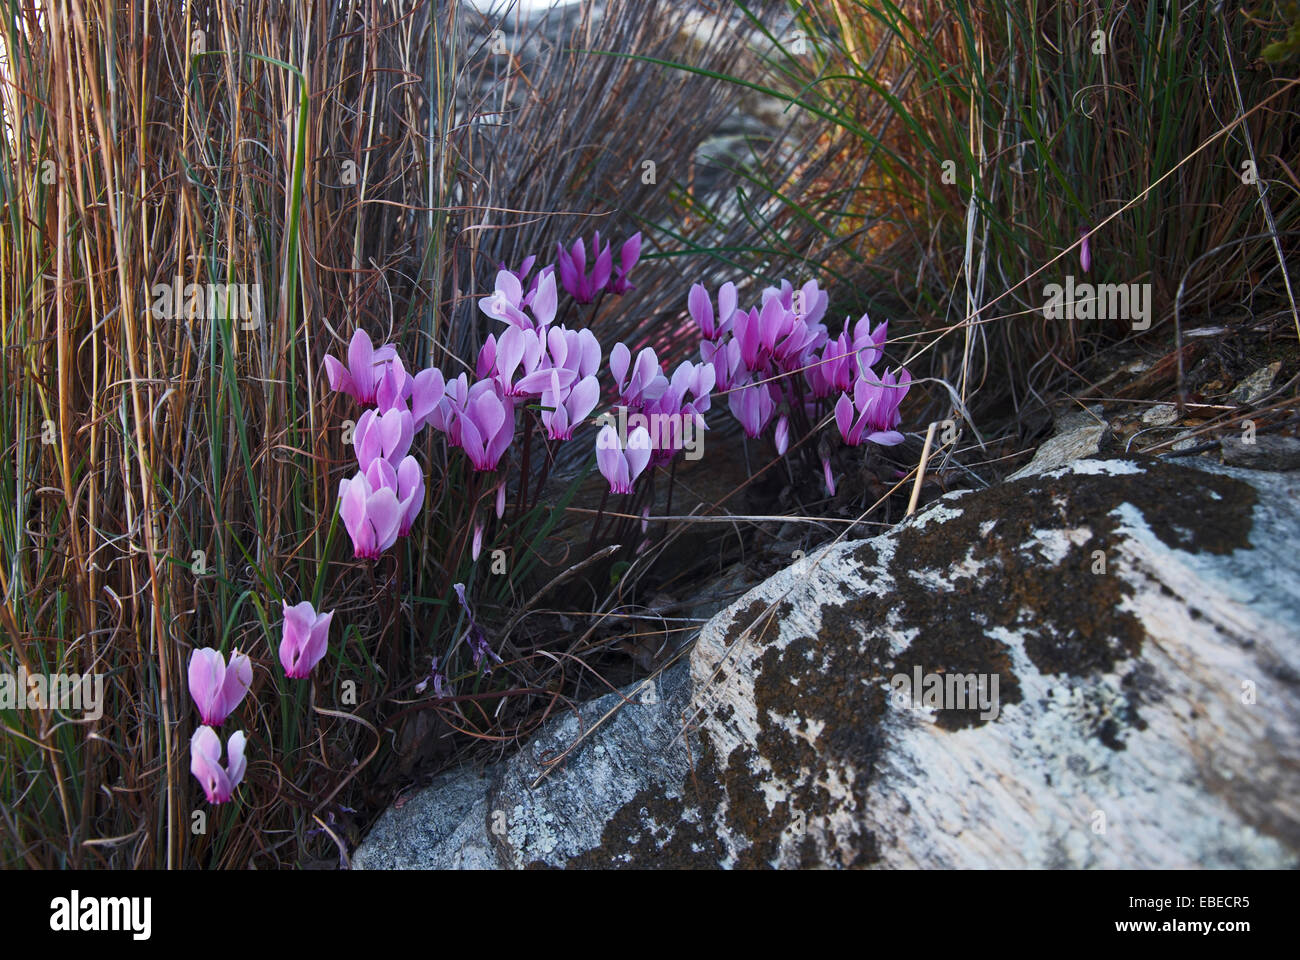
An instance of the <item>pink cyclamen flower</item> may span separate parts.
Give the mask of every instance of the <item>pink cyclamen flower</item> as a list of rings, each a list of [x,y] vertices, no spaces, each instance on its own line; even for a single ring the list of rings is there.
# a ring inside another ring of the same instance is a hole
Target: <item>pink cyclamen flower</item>
[[[564,327],[554,327],[547,331],[546,339],[548,356],[552,367],[574,371],[575,379],[583,379],[598,372],[602,359],[602,352],[599,342],[590,329],[570,330]]]
[[[189,691],[199,710],[204,725],[220,726],[245,696],[252,682],[252,668],[248,657],[237,651],[233,652],[228,665],[222,654],[214,648],[205,648],[193,651],[188,667]]]
[[[412,380],[411,399],[412,428],[417,432],[429,423],[434,411],[441,401],[446,392],[446,385],[443,373],[438,368],[429,368],[418,373]]]
[[[805,376],[813,392],[813,396],[819,399],[829,396],[831,393],[847,391],[852,385],[857,373],[855,355],[850,345],[846,322],[846,330],[840,336],[825,343],[820,357],[813,356],[808,367],[805,371]]]
[[[788,417],[783,415],[778,420],[775,431],[774,440],[778,455],[784,455],[788,448],[789,440],[789,422]]]
[[[480,352],[475,372],[480,379],[494,378],[504,396],[525,396],[532,392],[528,388],[532,382],[527,378],[539,368],[545,356],[545,336],[536,330],[512,327],[503,332],[499,339],[489,336]],[[515,382],[516,372],[520,378]]]
[[[519,281],[521,285],[528,283],[528,276],[537,259],[535,255],[530,255],[523,260],[518,270],[510,270],[504,262],[498,262],[498,271],[503,270],[512,273]],[[533,282],[535,285],[536,277]]]
[[[865,312],[853,327],[853,348],[858,354],[858,370],[852,371],[851,377],[868,374],[870,370],[880,359],[883,353],[883,347],[887,341],[888,321],[883,321],[871,329],[869,317]],[[848,390],[847,384],[839,389]]]
[[[816,326],[824,315],[829,305],[829,295],[827,291],[819,289],[817,281],[813,279],[804,284],[798,292],[792,294],[790,302],[786,305],[791,312],[810,327]]]
[[[347,367],[332,356],[325,356],[325,367],[330,389],[350,394],[358,403],[365,405],[375,403],[379,386],[389,364],[396,359],[395,347],[386,344],[376,348],[364,330],[357,329],[348,346],[348,362]]]
[[[540,331],[545,331],[550,323],[554,320],[558,306],[558,295],[554,271],[548,268],[542,272],[536,280],[536,287],[523,301],[533,314],[535,328]]]
[[[599,400],[600,388],[596,376],[589,376],[578,382],[570,389],[563,388],[557,370],[551,369],[552,384],[541,396],[542,413],[541,418],[550,439],[566,441],[572,438],[574,429],[587,418]]]
[[[479,309],[486,315],[520,328],[531,329],[533,325],[531,320],[522,311],[523,290],[519,278],[508,270],[502,269],[497,274],[494,292],[478,301]]]
[[[740,346],[742,362],[749,371],[758,371],[772,356],[778,340],[788,333],[795,320],[794,315],[787,310],[779,297],[770,297],[761,308],[753,308],[748,313],[738,312],[733,321],[733,333]]]
[[[386,459],[377,458],[363,471],[372,490],[387,488],[393,490],[397,495],[399,510],[398,537],[407,536],[423,503],[425,491],[422,471],[414,456],[405,456],[396,468]]]
[[[822,324],[811,325],[803,318],[795,314],[787,314],[788,325],[782,330],[773,349],[773,358],[782,370],[788,373],[792,373],[803,370],[815,351],[821,348],[827,339],[827,331]]]
[[[246,768],[245,748],[247,735],[242,730],[232,734],[227,745],[228,763],[224,768],[221,764],[221,742],[214,730],[207,726],[199,726],[190,740],[191,772],[201,784],[209,803],[220,804],[230,800],[234,791],[242,781]]]
[[[457,378],[446,381],[444,395],[429,411],[427,421],[430,426],[446,434],[452,446],[460,446],[460,413],[463,409],[468,397],[469,387],[466,373],[461,373]]]
[[[384,366],[376,391],[376,404],[379,412],[387,412],[394,409],[407,409],[413,386],[413,379],[406,372],[400,358],[394,357],[392,361]]]
[[[648,347],[641,350],[632,364],[630,349],[620,341],[610,352],[609,367],[622,403],[630,407],[639,408],[647,402],[659,399],[668,388],[669,382],[663,373],[654,350]]]
[[[612,254],[608,243],[601,249],[599,231],[595,231],[592,251],[597,257],[589,276],[586,269],[586,249],[582,238],[577,239],[571,249],[566,250],[562,244],[557,244],[557,260],[556,267],[562,285],[579,304],[590,304],[609,282],[612,270]]]
[[[712,364],[702,362],[697,365],[685,360],[674,370],[664,397],[669,398],[669,405],[675,409],[683,406],[688,392],[692,398],[691,406],[696,412],[705,413],[711,408],[711,394],[716,382],[716,371]]]
[[[715,318],[711,299],[705,286],[698,283],[691,287],[688,297],[688,311],[699,327],[706,340],[715,340],[729,332],[737,304],[737,295],[734,283],[726,282],[718,291],[718,311]]]
[[[702,360],[714,368],[715,384],[720,391],[729,391],[734,383],[743,373],[740,346],[734,337],[714,343],[706,340],[701,342],[700,347]]]
[[[414,434],[414,418],[410,410],[400,406],[382,413],[376,410],[368,410],[359,417],[353,436],[353,440],[359,468],[365,471],[375,459],[383,458],[392,463],[398,462],[405,456],[411,445]]]
[[[339,514],[353,543],[355,557],[375,559],[396,542],[402,520],[402,511],[396,490],[386,485],[374,487],[363,472],[350,479],[341,479],[339,492],[340,500]]]
[[[597,435],[597,462],[600,472],[610,484],[610,492],[617,494],[632,494],[636,480],[650,460],[652,451],[649,433],[644,427],[636,427],[629,435],[626,450],[620,447],[618,434],[613,426],[607,424]]]
[[[1087,226],[1080,228],[1080,233],[1082,240],[1079,251],[1081,270],[1085,273],[1089,272],[1091,264],[1090,243],[1090,236],[1091,232]]]
[[[897,372],[887,372],[877,381],[873,375],[864,375],[855,383],[853,400],[843,393],[835,408],[835,418],[842,436],[848,445],[857,446],[864,440],[889,447],[902,442],[905,437],[894,429],[901,420],[898,408],[909,389],[910,375],[906,369],[900,368]]]
[[[621,296],[636,288],[629,282],[628,275],[639,259],[642,245],[642,237],[640,231],[624,242],[620,250],[620,261],[612,287],[613,292]]]
[[[425,490],[422,470],[414,457],[408,456],[401,461],[396,471],[398,498],[402,513],[399,525],[399,536],[407,536],[423,503]]]
[[[279,656],[287,677],[297,679],[307,678],[315,666],[324,656],[328,648],[328,631],[334,612],[317,614],[312,604],[306,600],[296,605],[283,604],[284,621]]]
[[[752,384],[733,388],[728,395],[729,407],[732,413],[741,424],[747,436],[752,439],[762,434],[774,414],[776,405],[767,383],[756,385]]]
[[[493,380],[482,380],[470,387],[464,407],[456,411],[460,434],[458,443],[465,451],[476,470],[487,471],[495,469],[513,439],[515,424],[515,412],[512,399],[501,395],[499,386]]]

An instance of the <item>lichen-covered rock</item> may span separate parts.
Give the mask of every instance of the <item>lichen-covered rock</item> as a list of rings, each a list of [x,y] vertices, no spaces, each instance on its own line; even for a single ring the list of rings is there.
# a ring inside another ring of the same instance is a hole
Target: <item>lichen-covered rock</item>
[[[757,587],[705,625],[690,659],[661,675],[655,703],[627,705],[594,728],[536,789],[542,761],[566,749],[618,703],[615,694],[551,725],[527,750],[495,768],[467,814],[456,774],[385,817],[355,859],[361,866],[454,865],[530,866],[1229,867],[1294,866],[1300,853],[1300,583],[1300,476],[1139,459],[1083,460],[980,491],[950,494],[885,535],[816,552]]]
[[[569,859],[599,846],[610,813],[634,803],[638,795],[681,796],[681,780],[691,761],[684,740],[676,735],[691,696],[685,659],[656,678],[587,703],[547,724],[519,753],[485,771],[466,769],[445,773],[401,807],[388,810],[353,857],[354,868],[516,868],[564,865]]]

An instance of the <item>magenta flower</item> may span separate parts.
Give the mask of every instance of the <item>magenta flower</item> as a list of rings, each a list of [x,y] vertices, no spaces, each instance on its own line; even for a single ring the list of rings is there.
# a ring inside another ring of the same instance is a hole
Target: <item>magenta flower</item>
[[[805,366],[804,360],[826,342],[827,332],[822,324],[811,326],[794,314],[786,314],[786,323],[783,327],[773,348],[772,355],[781,370],[790,373],[802,370]]]
[[[784,415],[779,418],[775,429],[774,438],[776,450],[779,456],[783,456],[788,448],[789,440],[789,417]]]
[[[367,405],[375,402],[379,385],[389,363],[396,359],[396,349],[389,344],[374,348],[368,335],[361,329],[357,329],[348,346],[348,363],[346,367],[332,356],[325,356],[326,375],[331,389],[349,394],[359,403]]]
[[[722,391],[729,391],[741,372],[742,361],[739,343],[733,337],[716,343],[705,340],[700,345],[702,360],[714,368],[716,387]]]
[[[566,441],[571,439],[576,426],[585,420],[599,401],[600,387],[595,375],[585,377],[570,389],[562,387],[557,369],[551,368],[552,385],[541,394],[541,404],[544,408],[541,418],[550,439]]]
[[[434,411],[442,400],[446,392],[446,385],[443,373],[438,368],[430,368],[420,372],[412,380],[411,398],[412,428],[416,433],[429,423]]]
[[[599,342],[590,329],[570,330],[562,326],[549,329],[546,336],[548,356],[552,367],[574,371],[575,379],[583,379],[598,372],[602,359],[602,352]]]
[[[757,385],[751,384],[733,388],[728,395],[729,407],[732,413],[741,424],[747,436],[752,439],[760,436],[769,423],[775,411],[776,405],[769,384],[765,383]]]
[[[244,731],[238,731],[230,737],[227,745],[228,763],[226,767],[221,766],[221,743],[217,734],[209,726],[199,726],[190,740],[191,772],[201,784],[209,804],[219,804],[229,801],[243,778],[246,768],[245,750],[246,738]]]
[[[353,441],[359,467],[364,471],[378,458],[387,459],[390,463],[398,461],[405,456],[411,445],[414,434],[414,416],[404,405],[382,413],[371,409],[361,415],[354,430]]]
[[[396,490],[386,485],[373,486],[364,473],[359,473],[352,478],[340,480],[340,502],[339,513],[353,543],[355,557],[375,559],[396,542],[403,517]]]
[[[613,292],[621,296],[636,288],[627,280],[631,270],[639,260],[642,244],[642,239],[640,231],[624,242],[620,250],[620,261],[612,287]]]
[[[252,668],[248,657],[237,651],[232,653],[228,666],[222,654],[214,648],[204,648],[193,651],[188,668],[188,682],[190,694],[199,710],[204,725],[220,726],[245,696],[252,682]]]
[[[387,459],[376,458],[365,471],[365,476],[372,489],[388,488],[396,493],[399,509],[399,521],[398,536],[407,536],[423,503],[425,488],[422,472],[414,456],[405,456],[396,469]]]
[[[324,657],[328,647],[328,631],[334,612],[317,614],[310,602],[304,601],[294,606],[283,603],[284,621],[279,656],[288,678],[299,679],[308,677],[315,666]]]
[[[544,343],[542,335],[536,330],[509,327],[499,339],[489,336],[480,352],[475,372],[481,380],[491,378],[496,380],[504,396],[520,396],[529,393],[513,382],[516,372],[520,374],[520,382],[536,371],[544,355]]]
[[[555,277],[553,269],[547,267],[536,280],[535,289],[525,298],[524,303],[532,312],[536,329],[544,332],[555,317],[558,305],[558,296]]]
[[[716,371],[712,364],[706,363],[695,364],[684,360],[673,373],[665,396],[672,394],[674,406],[682,406],[688,393],[693,400],[688,406],[700,413],[706,413],[711,407],[711,394],[716,382]]]
[[[711,385],[712,367],[706,364],[695,365],[685,361],[675,371],[668,388],[660,398],[646,403],[642,411],[649,424],[658,424],[652,436],[652,453],[650,463],[654,465],[667,465],[683,447],[687,441],[686,424],[689,417],[695,430],[702,431],[707,427],[697,404],[707,409],[709,398],[707,392],[697,396],[695,402],[684,402],[687,392],[694,392]]]
[[[499,386],[492,380],[482,380],[470,387],[464,407],[456,411],[459,433],[457,444],[464,449],[476,470],[485,471],[494,470],[513,439],[515,425],[515,412],[512,399],[501,395]]]
[[[631,364],[631,354],[627,346],[620,342],[610,351],[609,366],[621,402],[630,407],[642,407],[646,402],[657,400],[668,389],[668,381],[662,371],[654,350],[648,347],[638,353],[635,364]]]
[[[626,450],[620,448],[618,434],[613,426],[608,424],[597,434],[597,462],[600,472],[610,484],[610,492],[617,494],[631,494],[636,480],[650,460],[652,451],[649,434],[644,427],[638,427],[630,432]]]
[[[853,335],[853,348],[857,352],[859,370],[853,371],[852,376],[867,375],[883,355],[883,347],[887,340],[888,321],[884,321],[869,330],[870,323],[868,315],[864,313],[854,326]],[[839,389],[848,390],[847,384]]]
[[[562,244],[557,244],[557,269],[561,283],[569,294],[580,304],[592,303],[595,298],[608,284],[612,270],[612,254],[608,243],[601,249],[599,231],[595,231],[592,250],[597,256],[589,276],[586,267],[586,250],[582,238],[577,239],[570,250],[566,250]]]
[[[737,295],[734,283],[726,282],[718,291],[718,312],[715,318],[711,299],[705,286],[698,283],[691,287],[688,297],[688,311],[699,327],[706,340],[713,341],[730,332],[732,320],[737,308]]]
[[[468,396],[469,388],[466,374],[462,373],[456,378],[445,382],[444,396],[432,407],[427,417],[428,424],[446,434],[451,445],[460,446],[459,414],[463,409]]]
[[[1089,272],[1091,264],[1090,243],[1090,234],[1091,232],[1087,226],[1080,228],[1080,233],[1082,240],[1079,251],[1081,269],[1083,273]]]
[[[407,409],[413,386],[413,379],[406,373],[400,358],[394,357],[392,361],[384,366],[376,391],[376,406],[381,413],[397,409]]]
[[[748,313],[738,312],[733,320],[733,333],[740,346],[742,363],[751,371],[757,371],[771,358],[779,338],[789,330],[794,318],[787,311],[779,297],[773,296],[768,299],[761,308],[752,308]]]
[[[835,418],[842,436],[848,445],[857,446],[864,440],[889,447],[902,442],[905,437],[894,429],[902,419],[897,409],[909,389],[910,375],[906,369],[899,368],[897,372],[886,372],[877,383],[873,375],[864,375],[855,383],[853,401],[843,393],[835,408]]]
[[[814,356],[805,372],[805,376],[815,398],[822,399],[835,392],[845,392],[851,387],[857,372],[854,352],[850,345],[847,330],[835,339],[827,341],[823,348],[820,358]]]
[[[494,292],[478,301],[479,309],[486,315],[520,328],[531,329],[533,324],[522,311],[523,290],[519,278],[509,270],[501,269],[497,274]]]
[[[804,284],[797,295],[792,294],[790,302],[783,304],[808,327],[815,327],[825,314],[829,303],[829,293],[820,289],[815,279]]]
[[[824,314],[828,305],[829,297],[826,291],[820,290],[815,279],[807,282],[796,292],[789,280],[782,280],[779,288],[766,288],[762,295],[763,307],[772,299],[778,300],[785,311],[810,326],[815,326]]]

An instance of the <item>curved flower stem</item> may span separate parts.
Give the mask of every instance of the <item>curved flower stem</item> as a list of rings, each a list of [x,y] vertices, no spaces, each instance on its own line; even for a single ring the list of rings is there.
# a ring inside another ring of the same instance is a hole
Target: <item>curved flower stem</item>
[[[594,550],[597,540],[597,535],[610,492],[607,485],[603,492],[600,504],[596,515],[593,521],[590,535],[587,547],[587,552],[589,557]]]
[[[517,494],[513,519],[517,521],[524,511],[526,492],[529,481],[532,439],[532,432],[531,425],[526,421],[524,432],[524,447],[519,476],[519,488]],[[525,420],[528,412],[525,408]]]
[[[672,500],[675,483],[675,477],[678,461],[676,455],[671,462],[669,483],[666,498],[665,517],[670,517],[672,514]],[[668,533],[668,528],[671,521],[666,519],[663,521],[664,531],[665,538]]]
[[[546,458],[535,489],[530,507],[536,506],[540,499],[540,495],[548,478],[551,467],[554,461],[554,453],[551,441],[548,439],[543,441]]]

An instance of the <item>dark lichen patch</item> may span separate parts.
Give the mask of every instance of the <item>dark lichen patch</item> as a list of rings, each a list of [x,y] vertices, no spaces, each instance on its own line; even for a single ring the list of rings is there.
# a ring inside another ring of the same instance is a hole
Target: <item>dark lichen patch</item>
[[[600,846],[568,860],[566,867],[571,869],[646,868],[675,869],[716,869],[720,862],[717,840],[709,826],[710,818],[689,812],[681,798],[670,798],[661,790],[646,788],[641,790],[615,812],[603,828]]]
[[[1123,503],[1133,504],[1156,535],[1172,549],[1221,553],[1248,546],[1255,492],[1248,484],[1226,477],[1142,458],[1143,474],[1029,477],[961,498],[958,516],[942,522],[900,529],[892,562],[897,586],[897,608],[902,626],[941,631],[950,647],[977,646],[992,626],[1013,629],[1024,635],[1027,655],[1046,674],[1084,676],[1113,670],[1117,662],[1138,655],[1144,632],[1134,617],[1119,608],[1132,589],[1114,573],[1095,573],[1098,550],[1107,562],[1113,562],[1121,536],[1116,511]],[[1070,544],[1064,557],[1052,565],[1034,545],[1043,533],[1090,529],[1088,541]],[[984,565],[975,577],[953,577],[948,570],[967,544],[971,560]],[[915,575],[929,570],[952,581],[938,588]]]
[[[821,626],[818,637],[796,636],[782,649],[766,648],[757,666],[754,691],[759,729],[756,743],[760,757],[788,791],[788,816],[804,815],[810,829],[847,807],[858,818],[866,803],[866,795],[884,739],[881,723],[887,705],[884,684],[875,682],[882,674],[888,651],[886,641],[879,635],[863,635],[860,619],[843,613],[850,605],[824,605]],[[794,847],[803,866],[831,861],[847,866],[866,866],[881,857],[869,833],[839,839],[825,832],[826,851],[817,854],[817,844],[804,839]],[[834,797],[821,782],[829,768],[851,784],[849,796]],[[729,799],[738,791],[757,790],[755,779],[735,776],[727,783]],[[774,824],[783,831],[787,823]]]
[[[869,568],[876,567],[880,564],[879,553],[873,544],[869,541],[864,541],[852,551],[851,555],[854,561],[862,567]]]
[[[724,638],[725,648],[729,650],[744,637],[751,643],[766,644],[775,636],[779,621],[788,616],[792,609],[788,602],[782,602],[770,613],[764,615],[770,604],[761,600],[754,600],[735,615]]]
[[[737,851],[736,867],[743,869],[765,868],[772,865],[780,849],[781,839],[791,820],[789,808],[785,800],[777,801],[776,807],[770,810],[759,784],[770,778],[770,774],[755,775],[750,768],[756,763],[756,754],[749,748],[738,746],[729,755],[723,779],[727,800],[727,825],[732,836],[745,838],[749,845]]]
[[[895,673],[908,678],[912,696],[920,698],[924,691],[915,689],[916,670],[936,677],[945,690],[941,708],[935,714],[935,725],[949,731],[978,726],[993,721],[1004,706],[1022,701],[1019,682],[1012,668],[1009,647],[986,634],[958,639],[943,630],[923,630],[896,660]],[[960,678],[967,682],[950,682],[949,678]]]

